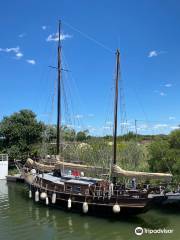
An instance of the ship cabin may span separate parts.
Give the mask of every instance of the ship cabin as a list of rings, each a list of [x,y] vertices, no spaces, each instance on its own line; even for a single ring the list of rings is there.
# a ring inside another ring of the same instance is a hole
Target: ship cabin
[[[59,179],[59,177],[55,177],[52,173],[45,173],[43,174],[39,174],[36,178],[36,184],[40,185],[42,189],[43,188],[50,190],[54,190],[58,192],[64,192],[76,194],[81,195],[92,195],[94,191],[95,192],[99,192],[106,189],[107,191],[108,189],[109,188],[105,188],[104,181],[103,179],[90,178],[86,177],[76,177],[68,175],[61,176]],[[102,188],[103,185],[103,189]]]
[[[83,195],[89,195],[90,193],[90,187],[92,187],[95,183],[91,181],[86,181],[79,179],[71,179],[69,180],[68,180],[64,182],[65,186],[65,192],[67,192],[80,195],[82,194]]]

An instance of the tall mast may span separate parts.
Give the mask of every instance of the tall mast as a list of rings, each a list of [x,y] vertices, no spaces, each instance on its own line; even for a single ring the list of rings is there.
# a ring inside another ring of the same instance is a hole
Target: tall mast
[[[60,151],[60,138],[61,122],[61,44],[60,35],[61,25],[61,21],[59,21],[58,32],[58,66],[57,68],[58,72],[58,79],[57,96],[57,137],[56,154],[59,155]]]
[[[116,54],[116,69],[115,86],[115,91],[114,108],[114,120],[113,137],[113,164],[116,165],[116,160],[117,144],[117,126],[118,110],[118,86],[120,71],[119,72],[120,64],[120,54],[119,49],[117,49]],[[116,183],[116,177],[113,177],[113,183]]]

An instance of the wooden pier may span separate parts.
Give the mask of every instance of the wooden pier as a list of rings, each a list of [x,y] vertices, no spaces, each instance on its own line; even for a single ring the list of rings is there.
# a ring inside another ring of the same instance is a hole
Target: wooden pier
[[[23,183],[24,182],[24,178],[19,174],[15,174],[17,175],[10,175],[6,176],[7,182],[22,182]]]

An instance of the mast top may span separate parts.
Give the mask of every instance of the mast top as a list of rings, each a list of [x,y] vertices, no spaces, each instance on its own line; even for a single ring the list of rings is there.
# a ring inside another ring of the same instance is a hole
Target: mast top
[[[59,20],[58,23],[58,47],[61,47],[61,37],[60,32],[61,34],[61,20]]]

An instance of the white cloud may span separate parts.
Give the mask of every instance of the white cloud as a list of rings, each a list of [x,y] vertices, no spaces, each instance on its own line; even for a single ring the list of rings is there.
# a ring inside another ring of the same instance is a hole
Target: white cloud
[[[163,85],[168,88],[173,86],[171,85],[173,84],[168,83],[168,84]]]
[[[120,125],[127,126],[131,125],[131,124],[127,122],[123,122],[121,123],[120,124]]]
[[[20,52],[20,48],[18,45],[17,47],[11,48],[0,48],[0,51],[3,52],[9,53],[10,52],[16,53]]]
[[[106,124],[108,125],[112,125],[112,122],[111,121],[107,121]]]
[[[15,54],[15,59],[19,59],[23,57],[23,53],[21,51],[19,46],[11,48],[0,48],[0,52],[11,53]]]
[[[164,51],[159,51],[153,50],[149,52],[148,55],[149,58],[156,57],[161,54],[164,54],[168,52]]]
[[[92,114],[88,114],[88,117],[94,117],[96,115]]]
[[[32,59],[27,59],[26,62],[30,64],[35,65],[36,63],[36,61]]]
[[[97,130],[97,129],[93,127],[92,127],[88,130],[92,132],[98,131]]]
[[[75,115],[76,120],[77,119],[80,119],[84,117],[82,116],[84,115],[79,114]]]
[[[149,128],[147,124],[142,124],[140,125],[139,125],[137,129],[140,130],[147,130]]]
[[[180,127],[178,126],[171,126],[170,128],[173,130],[179,129]]]
[[[74,128],[74,125],[72,124],[67,124],[66,126],[69,128]]]
[[[54,34],[50,34],[47,38],[46,41],[50,42],[51,41],[58,41],[59,37],[58,33],[52,33]],[[61,34],[60,36],[60,40],[64,40],[68,38],[72,38],[72,36],[68,34]]]
[[[157,90],[154,90],[154,93],[156,93],[162,97],[166,96],[167,94],[161,91],[161,92]]]
[[[158,56],[158,54],[156,50],[153,50],[149,52],[148,56],[149,58]]]
[[[174,120],[177,119],[173,116],[170,116],[169,119],[170,120]]]
[[[166,128],[169,126],[166,124],[157,124],[156,125],[155,124],[153,128],[155,129],[159,129]]]
[[[160,92],[160,96],[162,96],[162,97],[167,95],[163,92]]]
[[[16,53],[16,58],[19,59],[23,57],[23,54],[21,52],[17,52],[19,53]]]
[[[47,28],[47,26],[43,25],[42,28],[44,30],[48,29]]]
[[[103,126],[102,129],[106,130],[110,130],[112,128],[109,126]]]
[[[26,33],[22,33],[17,36],[20,38],[22,38],[26,36]]]

